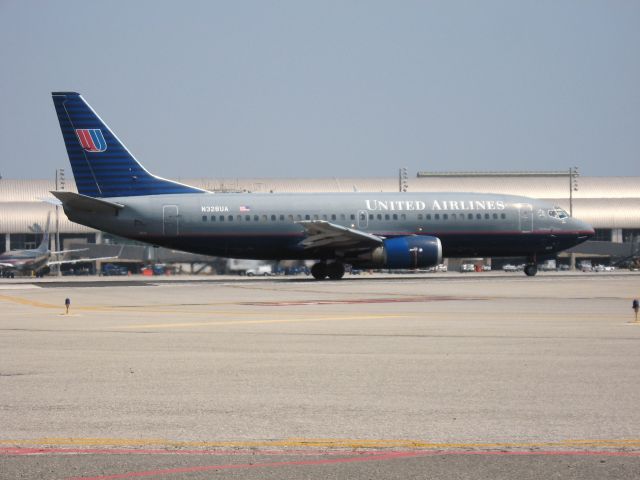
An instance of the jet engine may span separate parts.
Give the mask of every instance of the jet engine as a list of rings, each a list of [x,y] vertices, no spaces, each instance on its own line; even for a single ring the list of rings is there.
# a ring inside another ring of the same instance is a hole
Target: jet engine
[[[437,265],[442,262],[442,248],[440,240],[436,237],[432,236],[419,236],[413,235],[386,239],[382,245],[371,252],[370,261],[374,266],[395,269],[412,269],[425,268]]]

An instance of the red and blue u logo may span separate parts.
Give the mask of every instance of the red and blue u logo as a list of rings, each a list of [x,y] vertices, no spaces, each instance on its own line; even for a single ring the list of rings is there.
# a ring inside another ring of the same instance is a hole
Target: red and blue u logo
[[[76,129],[75,131],[81,145],[85,151],[92,152],[101,152],[105,151],[107,147],[106,142],[100,129]]]

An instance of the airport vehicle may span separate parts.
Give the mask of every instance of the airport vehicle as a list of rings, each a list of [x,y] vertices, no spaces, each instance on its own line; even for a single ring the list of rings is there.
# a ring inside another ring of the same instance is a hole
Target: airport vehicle
[[[67,216],[74,222],[135,240],[190,252],[225,257],[273,260],[296,259],[318,260],[310,271],[316,279],[340,279],[344,274],[346,264],[361,268],[407,269],[426,268],[440,264],[443,257],[465,257],[516,256],[528,258],[525,274],[536,275],[538,256],[550,255],[585,241],[594,234],[592,227],[570,216],[560,208],[529,197],[480,193],[382,193],[299,194],[215,193],[155,176],[143,167],[79,94],[74,92],[53,92],[52,97],[79,193],[60,191],[52,192],[62,203]]]
[[[16,273],[24,274],[27,273],[34,273],[39,277],[43,275],[47,267],[55,265],[81,263],[116,258],[114,257],[84,258],[61,260],[51,260],[51,256],[67,253],[83,251],[87,249],[78,249],[55,251],[49,251],[49,237],[50,213],[47,217],[46,225],[41,242],[36,249],[31,249],[11,250],[0,254],[0,270],[2,273],[2,277],[14,278]]]
[[[257,267],[246,270],[245,274],[248,276],[269,276],[273,275],[273,267],[268,264],[264,264],[266,265],[261,265]]]

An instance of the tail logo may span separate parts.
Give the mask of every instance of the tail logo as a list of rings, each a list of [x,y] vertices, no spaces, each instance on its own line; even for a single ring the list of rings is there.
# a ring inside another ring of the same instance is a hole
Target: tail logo
[[[82,147],[85,151],[92,152],[102,152],[106,150],[107,146],[106,142],[100,129],[76,129],[75,131],[78,138]]]

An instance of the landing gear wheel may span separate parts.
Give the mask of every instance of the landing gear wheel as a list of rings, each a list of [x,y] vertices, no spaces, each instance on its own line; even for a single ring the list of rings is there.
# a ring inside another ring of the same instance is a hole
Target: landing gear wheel
[[[528,276],[535,276],[537,272],[537,266],[535,265],[526,265],[524,269],[525,274]]]
[[[339,262],[335,262],[327,265],[327,272],[329,279],[334,280],[340,280],[344,276],[345,270],[344,265]]]
[[[324,263],[315,263],[311,268],[311,275],[317,280],[322,280],[326,278],[327,276],[327,265]]]

